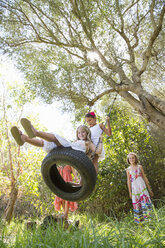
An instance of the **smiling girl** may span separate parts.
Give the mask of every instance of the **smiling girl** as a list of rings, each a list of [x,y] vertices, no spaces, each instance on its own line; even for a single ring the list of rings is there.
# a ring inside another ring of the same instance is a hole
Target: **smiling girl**
[[[133,207],[134,213],[134,218],[135,222],[140,223],[144,221],[145,219],[149,217],[151,209],[152,209],[152,205],[150,197],[151,194],[151,198],[153,195],[153,193],[149,184],[149,182],[144,172],[142,165],[138,165],[138,159],[136,154],[132,152],[130,153],[129,153],[127,157],[127,161],[130,166],[126,169],[127,177],[127,182],[129,193],[129,195],[132,200]],[[150,194],[149,196],[148,189],[150,193]]]

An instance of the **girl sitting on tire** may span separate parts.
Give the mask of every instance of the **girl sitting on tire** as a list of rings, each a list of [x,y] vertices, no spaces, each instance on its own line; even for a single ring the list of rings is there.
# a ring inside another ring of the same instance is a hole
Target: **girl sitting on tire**
[[[13,136],[18,145],[22,146],[26,142],[30,144],[38,147],[42,147],[45,151],[49,152],[55,148],[58,147],[72,147],[72,149],[78,150],[83,152],[86,153],[89,158],[90,158],[91,152],[94,152],[96,147],[92,142],[91,139],[91,134],[90,130],[87,126],[83,125],[82,125],[78,127],[76,132],[77,136],[77,140],[74,142],[69,141],[65,139],[57,134],[56,134],[40,131],[34,128],[29,120],[25,118],[21,118],[21,123],[27,134],[27,135],[23,134],[15,125],[11,129],[12,136]],[[100,154],[102,150],[102,143],[100,143],[96,150],[96,154]],[[38,137],[42,139],[39,139],[34,137]]]

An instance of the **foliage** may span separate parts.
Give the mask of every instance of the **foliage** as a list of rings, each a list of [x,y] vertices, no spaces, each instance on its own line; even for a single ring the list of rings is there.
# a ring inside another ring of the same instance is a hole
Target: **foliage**
[[[41,230],[40,225],[39,221],[35,230],[27,230],[26,226],[26,222],[21,223],[15,219],[7,229],[4,225],[1,230],[1,234],[4,245],[4,247],[12,248],[43,247],[59,247],[63,248],[76,247],[84,248],[85,247],[89,248],[98,247],[98,248],[102,247],[106,248],[113,247],[119,247],[128,248],[135,247],[139,248],[143,247],[150,248],[163,248],[165,244],[165,211],[164,207],[155,210],[152,217],[150,221],[145,223],[142,225],[138,225],[134,223],[131,215],[128,215],[119,222],[116,220],[106,217],[104,221],[100,222],[97,217],[92,217],[89,215],[74,216],[80,219],[80,226],[78,229],[74,229],[64,230],[63,227],[57,226],[55,230],[53,226],[49,226],[46,231]]]
[[[19,200],[16,207],[15,212],[15,216],[28,216],[26,217],[33,216],[42,215],[52,210],[53,206],[52,204],[53,200],[53,198],[52,200],[53,194],[48,189],[43,181],[41,173],[41,164],[45,154],[41,149],[34,148],[30,148],[29,145],[24,149],[25,153],[22,152],[21,157],[22,162],[23,166],[22,169],[22,173],[20,177],[18,182],[19,188]]]
[[[79,204],[79,212],[85,211],[93,213],[100,213],[105,214],[108,216],[116,216],[121,218],[123,212],[128,212],[132,207],[131,202],[128,197],[128,191],[126,183],[126,176],[125,169],[128,165],[126,163],[126,156],[131,151],[137,152],[138,155],[153,189],[155,201],[162,198],[164,195],[164,150],[160,145],[160,141],[153,138],[146,127],[146,123],[141,120],[135,111],[132,115],[126,104],[123,107],[119,98],[111,112],[111,123],[113,136],[108,138],[104,136],[104,140],[106,152],[106,158],[100,165],[100,169],[96,189],[91,198]],[[13,160],[14,171],[15,175],[18,169],[17,158],[19,162],[19,177],[16,178],[19,191],[15,213],[16,217],[24,216],[28,217],[45,215],[54,212],[53,202],[54,200],[54,196],[46,186],[42,179],[40,170],[41,162],[45,155],[40,148],[33,148],[29,145],[25,145],[22,147],[18,158],[15,143],[10,136]],[[5,171],[3,166],[0,171],[1,178],[5,184],[1,185],[0,193],[4,195],[8,199],[10,182]],[[107,106],[108,97],[102,102],[102,106],[100,112],[108,113],[111,106]],[[8,146],[4,132],[1,140],[3,149],[5,155]],[[12,112],[11,108],[15,109],[14,103],[8,110],[11,114]],[[35,126],[43,130],[43,127],[39,127],[36,120],[34,121]],[[9,127],[15,123],[9,121]],[[14,112],[13,121],[16,117],[16,112]],[[5,157],[5,163],[9,160]],[[101,119],[98,115],[98,120],[101,121]],[[5,130],[3,126],[1,130]],[[97,110],[99,114],[99,107]],[[32,116],[30,119],[33,120]]]
[[[1,7],[2,19],[0,24],[2,29],[1,36],[1,49],[12,56],[17,60],[17,66],[21,69],[25,76],[26,80],[26,87],[34,96],[38,96],[50,103],[55,99],[60,100],[65,103],[65,109],[84,109],[85,105],[93,106],[103,96],[113,92],[117,92],[124,99],[145,118],[163,129],[165,128],[165,105],[163,93],[164,89],[162,85],[164,80],[164,44],[165,28],[164,24],[165,6],[163,0],[153,1],[145,1],[141,0],[135,1],[127,0],[129,1],[85,0],[64,1],[54,0],[25,0],[1,0],[0,5]],[[156,94],[159,98],[155,97]]]
[[[24,113],[22,105],[26,102],[21,100],[18,96],[20,92],[19,89],[16,93],[15,87],[9,87],[7,83],[1,85],[3,90],[1,92],[0,114],[2,116],[0,120],[0,127],[2,131],[0,135],[1,139],[0,140],[0,161],[1,165],[0,170],[0,178],[1,182],[0,187],[0,198],[1,202],[0,211],[0,215],[2,215],[12,197],[12,186],[14,185],[18,191],[17,190],[18,194],[15,196],[16,204],[14,203],[15,210],[14,213],[15,216],[19,216],[24,215],[29,216],[29,215],[33,216],[37,214],[39,215],[52,210],[53,208],[52,202],[53,202],[52,196],[53,197],[52,193],[48,190],[43,181],[41,175],[41,171],[40,171],[42,159],[44,158],[45,154],[42,150],[37,148],[33,149],[28,145],[25,144],[21,149],[16,143],[12,137],[10,131],[11,126],[16,125],[22,130],[19,120]],[[29,118],[35,122],[36,122],[36,127],[40,127],[43,131],[45,129],[38,125],[37,121],[33,117]],[[12,212],[11,216],[12,216],[14,208],[10,210]]]
[[[126,174],[125,169],[129,166],[126,161],[127,156],[129,152],[133,152],[137,153],[141,164],[142,164],[145,172],[153,190],[154,194],[155,204],[157,199],[160,199],[165,196],[164,185],[165,172],[164,169],[164,150],[160,143],[156,141],[148,131],[146,124],[139,116],[134,115],[127,110],[126,106],[123,107],[116,104],[111,113],[112,137],[104,137],[104,141],[106,152],[106,159],[99,164],[99,171],[97,185],[95,190],[91,197],[84,202],[81,202],[80,207],[81,210],[89,211],[91,213],[100,213],[120,218],[123,212],[128,212],[132,208],[132,204],[128,194]]]
[[[19,177],[16,178],[17,182],[18,192],[19,190],[18,196],[17,203],[15,207],[14,214],[15,217],[19,216],[20,217],[24,215],[28,217],[30,216],[34,216],[43,214],[48,213],[53,210],[53,204],[54,197],[43,181],[41,173],[41,163],[46,153],[40,149],[32,148],[28,145],[24,145],[24,146],[21,150],[19,157],[20,158],[16,157],[16,162],[18,158],[20,163],[19,171],[20,171]],[[6,203],[6,201],[9,197],[9,192],[11,192],[6,189],[10,186],[9,178],[8,180],[5,170],[1,168],[2,175],[1,180],[6,180],[6,184],[2,186],[0,192],[3,197],[1,200],[3,208]],[[11,151],[14,157],[16,155],[14,150]],[[14,174],[17,169],[17,166],[15,169],[15,165],[13,162],[14,168]],[[14,149],[15,144],[11,145]]]
[[[151,136],[146,128],[146,123],[141,120],[138,115],[135,119],[136,113],[132,114],[126,104],[122,106],[120,98],[112,110],[111,117],[111,121],[113,136],[109,138],[104,137],[104,141],[106,150],[106,159],[100,165],[100,170],[96,189],[91,198],[84,202],[80,203],[79,211],[81,212],[84,209],[93,213],[99,212],[108,216],[114,216],[121,217],[123,211],[127,213],[132,206],[131,202],[128,198],[128,192],[126,184],[126,176],[125,169],[128,165],[126,163],[126,157],[129,151],[133,151],[137,152],[152,187],[156,199],[161,199],[164,194],[164,151],[160,145],[160,140],[157,140]],[[26,216],[39,216],[52,213],[54,210],[53,204],[54,196],[46,186],[42,179],[40,170],[41,162],[45,155],[39,148],[33,148],[29,145],[25,145],[19,150],[9,132],[9,139],[11,146],[11,150],[13,165],[13,172],[16,179],[17,185],[19,192],[15,212],[15,217]],[[5,199],[8,199],[10,191],[10,182],[8,175],[10,172],[8,152],[9,147],[6,134],[5,119],[1,118],[0,124],[3,131],[1,134],[1,156],[3,165],[0,169],[0,173],[1,181],[5,182],[0,186],[0,197],[5,196]],[[6,116],[11,120],[7,120],[8,131],[13,124],[19,125],[18,119],[21,114],[21,102],[17,96],[18,103],[14,102],[13,92],[10,87],[10,92],[12,98],[5,97],[6,103]],[[108,97],[102,104],[102,108],[100,112],[108,113],[110,106],[107,106]],[[39,126],[37,120],[33,121],[33,117],[29,118],[34,122],[35,126],[43,130],[45,129]],[[1,199],[3,210],[6,202]],[[3,114],[3,108],[1,105],[1,110]],[[98,116],[99,122],[102,119]]]

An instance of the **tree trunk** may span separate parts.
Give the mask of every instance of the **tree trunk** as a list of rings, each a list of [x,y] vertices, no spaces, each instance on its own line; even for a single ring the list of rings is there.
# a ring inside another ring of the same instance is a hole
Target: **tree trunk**
[[[155,125],[159,127],[163,130],[165,130],[165,116],[162,110],[163,110],[163,106],[161,110],[159,107],[160,104],[158,102],[157,106],[154,106],[154,102],[153,101],[151,102],[148,100],[152,100],[148,97],[147,99],[145,93],[141,93],[139,96],[139,99],[135,99],[130,93],[124,91],[120,91],[122,92],[119,92],[119,95],[123,97],[134,109],[138,111],[141,116],[142,116],[150,122],[155,124]],[[160,102],[163,103],[163,101]],[[152,97],[154,98],[153,95]],[[165,101],[164,104],[165,106]]]
[[[9,224],[13,216],[14,209],[18,194],[18,189],[16,185],[17,184],[13,184],[11,188],[10,197],[8,201],[8,203],[5,210],[4,211],[3,217]]]

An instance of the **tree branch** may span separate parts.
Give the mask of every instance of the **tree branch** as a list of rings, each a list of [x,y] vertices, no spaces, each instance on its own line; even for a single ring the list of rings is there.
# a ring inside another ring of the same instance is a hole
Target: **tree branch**
[[[78,20],[79,20],[84,31],[84,32],[90,41],[93,48],[94,47],[95,49],[95,44],[93,38],[92,40],[92,36],[91,32],[88,32],[87,27],[87,22],[85,23],[82,18],[77,2],[77,0],[69,0],[73,8],[73,13]],[[90,27],[88,25],[88,27],[90,31]],[[85,9],[84,10],[85,12]]]
[[[11,183],[15,183],[16,179],[15,181],[14,171],[12,158],[11,147],[9,136],[8,131],[8,127],[6,114],[5,99],[3,95],[3,108],[4,116],[6,131],[7,140],[8,144],[8,148],[9,160],[10,169],[11,173],[11,177],[9,177],[11,181]]]
[[[139,76],[145,71],[149,61],[154,43],[156,40],[158,36],[159,35],[162,28],[164,15],[165,13],[165,3],[161,11],[160,17],[158,23],[159,24],[155,27],[154,31],[151,36],[149,41],[148,46],[144,52],[143,55],[143,63],[142,67],[139,71]]]
[[[157,97],[150,94],[143,90],[141,91],[141,95],[142,95],[147,99],[149,103],[157,109],[161,114],[165,115],[165,102],[157,98]]]
[[[88,103],[89,106],[93,106],[96,101],[103,97],[103,96],[113,92],[117,92],[116,91],[115,89],[109,89],[105,91],[96,96],[95,98]]]
[[[154,11],[155,4],[155,0],[152,0],[151,6],[150,9],[150,14],[151,20],[154,30],[156,29],[156,23],[154,17],[153,11]]]

